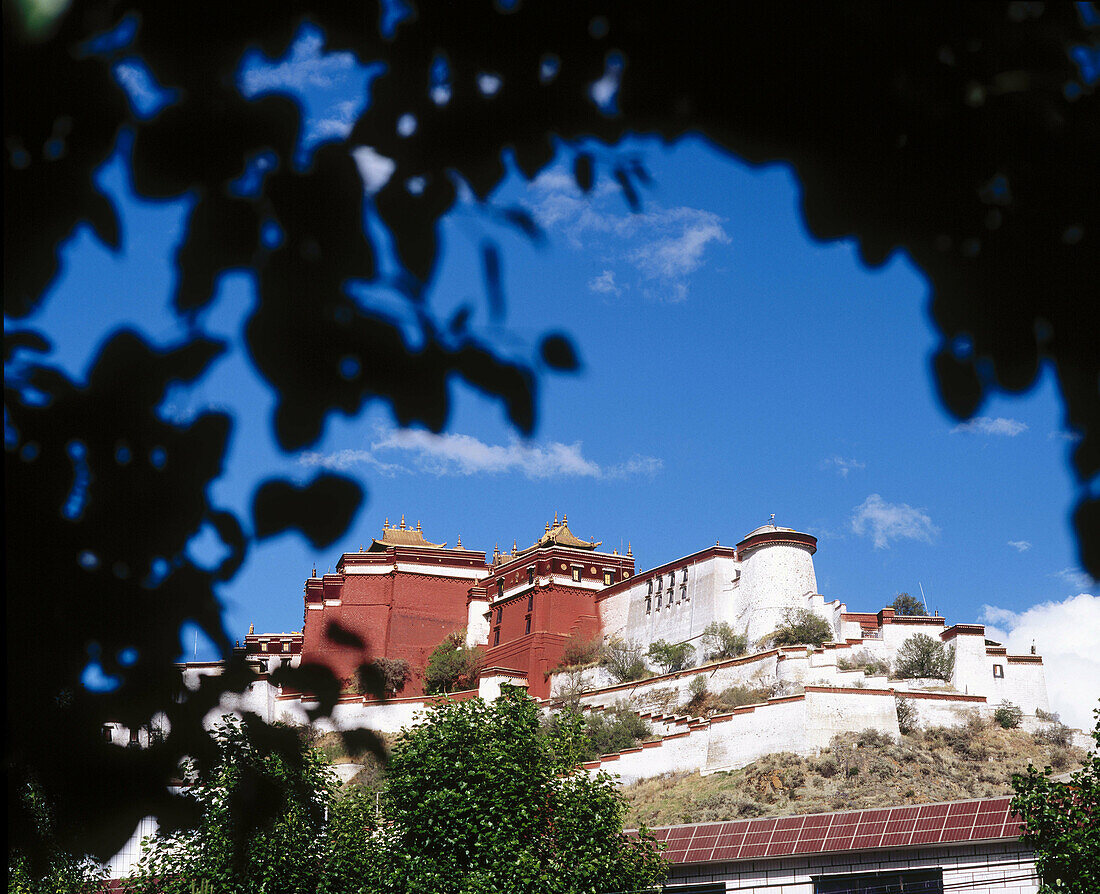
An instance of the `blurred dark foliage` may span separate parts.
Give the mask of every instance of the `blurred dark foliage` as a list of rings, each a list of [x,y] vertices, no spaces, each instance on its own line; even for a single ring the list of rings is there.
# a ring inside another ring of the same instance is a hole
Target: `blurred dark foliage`
[[[378,3],[309,3],[190,4],[80,1],[56,16],[29,13],[34,4],[4,3],[4,236],[8,721],[6,756],[10,833],[33,851],[32,823],[20,822],[18,790],[29,778],[52,796],[61,842],[109,855],[145,813],[179,823],[164,787],[182,755],[214,757],[198,722],[224,692],[247,686],[248,672],[234,661],[213,587],[236,573],[251,539],[298,527],[316,546],[335,542],[363,497],[356,482],[328,475],[305,488],[272,480],[257,487],[253,519],[243,520],[208,503],[207,484],[219,475],[232,420],[207,412],[187,424],[165,423],[156,412],[168,383],[199,378],[221,348],[203,337],[161,352],[126,331],[108,339],[84,384],[72,381],[42,358],[49,341],[18,322],[36,311],[58,269],[58,245],[83,221],[112,248],[124,241],[116,211],[92,180],[125,129],[134,134],[129,164],[138,193],[151,198],[191,196],[195,203],[179,253],[175,309],[188,322],[212,301],[218,274],[231,267],[253,271],[260,296],[244,332],[252,361],[277,397],[274,436],[286,451],[314,444],[333,411],[354,415],[370,399],[388,400],[401,424],[446,425],[449,377],[458,376],[499,399],[510,420],[525,434],[534,428],[538,370],[575,370],[580,362],[567,338],[550,334],[530,362],[518,362],[467,333],[465,311],[446,325],[434,319],[424,297],[439,258],[438,227],[464,181],[487,210],[537,241],[538,227],[519,209],[492,211],[486,200],[505,175],[507,157],[529,179],[564,152],[583,191],[609,178],[635,210],[644,201],[645,168],[612,148],[624,136],[647,133],[671,141],[696,132],[750,164],[785,161],[798,173],[806,224],[817,239],[855,238],[866,264],[880,265],[897,249],[905,250],[931,281],[931,312],[943,338],[932,366],[944,405],[960,419],[974,414],[991,392],[1027,389],[1044,361],[1054,367],[1070,430],[1080,436],[1071,460],[1081,489],[1074,517],[1084,567],[1100,578],[1100,350],[1095,308],[1100,271],[1100,122],[1096,99],[1097,14],[1091,6],[1019,3],[823,4],[518,4],[428,3],[383,36]],[[327,47],[386,65],[348,139],[322,147],[303,170],[292,164],[302,113],[288,98],[243,99],[234,77],[246,48],[280,59],[303,21],[323,28]],[[378,281],[377,249],[362,222],[365,202],[389,232],[419,329],[416,341],[350,296],[347,284]],[[174,668],[181,622],[197,622],[228,659],[227,673],[181,698]],[[140,57],[176,100],[151,118],[136,115],[111,73],[122,55]],[[142,727],[160,712],[171,722],[168,738],[147,750],[118,749],[99,740],[105,719]],[[350,150],[365,145],[396,163],[387,184],[367,197]],[[185,556],[186,542],[208,524],[226,545],[229,555],[217,569],[199,568]],[[502,314],[501,254],[490,241],[482,247],[487,303],[494,318]],[[278,161],[253,196],[228,188],[260,152]],[[285,683],[333,698],[333,685],[316,666]],[[89,691],[79,681],[90,660],[118,684],[112,691]],[[130,40],[88,44],[121,24],[133,26]],[[282,232],[274,246],[260,236],[269,221]],[[619,84],[596,104],[591,86]],[[498,78],[495,92],[478,89],[481,75]],[[429,94],[442,81],[451,91],[444,103]]]

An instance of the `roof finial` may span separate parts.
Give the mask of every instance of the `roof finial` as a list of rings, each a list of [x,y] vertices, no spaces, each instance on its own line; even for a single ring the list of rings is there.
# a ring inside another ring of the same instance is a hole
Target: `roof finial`
[[[312,571],[312,577],[315,578],[317,577],[317,570],[315,565],[314,564]]]
[[[518,552],[518,547],[516,539],[513,540],[512,555],[514,555]]]
[[[545,533],[549,535],[550,529],[550,523],[551,522],[547,521],[545,527]]]
[[[384,522],[384,530],[387,530],[389,527],[388,517],[387,516]]]
[[[400,523],[400,527],[401,531],[406,529],[405,517],[403,512],[402,514]]]
[[[567,526],[567,515],[563,514],[562,519],[562,524],[563,526]]]
[[[632,556],[632,552],[631,545],[630,541],[628,539],[628,545],[627,554],[628,556]]]
[[[716,546],[719,546],[720,544],[719,538],[718,540],[716,537]]]
[[[771,514],[770,515],[770,523],[772,527],[775,527],[775,514],[773,513]]]
[[[554,524],[556,528],[558,524],[558,514],[556,510],[555,512],[553,525]]]
[[[362,553],[364,550],[363,544],[361,543],[359,552]]]
[[[459,534],[457,539],[457,543],[456,548],[458,549],[462,549],[462,541],[461,534]]]
[[[421,527],[421,522],[418,518],[416,526],[416,529],[418,532],[422,530]]]
[[[254,635],[254,624],[250,624],[249,629],[248,633],[250,634],[248,635]]]

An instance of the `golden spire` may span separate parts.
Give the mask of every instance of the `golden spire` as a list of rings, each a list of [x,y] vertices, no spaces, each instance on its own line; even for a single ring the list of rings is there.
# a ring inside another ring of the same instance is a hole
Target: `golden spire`
[[[556,510],[555,512],[553,525],[556,527],[558,526],[558,514]]]
[[[562,524],[563,526],[567,526],[567,515],[563,514],[562,520]]]
[[[388,529],[389,527],[388,517],[386,517],[384,524],[384,530]]]
[[[400,523],[400,527],[401,531],[406,529],[405,517],[403,512],[402,514]]]
[[[458,549],[462,549],[462,541],[461,534],[459,534],[457,539],[457,543],[456,548]]]
[[[517,542],[514,538],[511,554],[514,556],[516,555],[518,550]]]
[[[547,521],[545,527],[545,533],[549,535],[550,529],[550,523],[551,522]]]
[[[627,554],[628,556],[632,556],[632,552],[631,545],[630,541],[628,539],[628,547]]]
[[[421,522],[418,518],[416,526],[416,529],[418,532],[422,530],[421,527]]]
[[[250,634],[248,635],[254,635],[254,624],[250,624],[249,629],[248,633]]]

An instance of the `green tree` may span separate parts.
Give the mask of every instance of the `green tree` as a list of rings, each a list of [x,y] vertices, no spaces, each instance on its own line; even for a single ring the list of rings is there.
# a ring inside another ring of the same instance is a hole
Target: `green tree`
[[[1012,783],[1016,793],[1011,805],[1026,823],[1022,839],[1035,849],[1036,864],[1041,880],[1040,894],[1093,894],[1100,889],[1100,708],[1095,710],[1097,721],[1092,736],[1096,744],[1087,764],[1065,783],[1051,780],[1052,768],[1048,766],[1041,771],[1029,764],[1025,774],[1013,774]]]
[[[604,646],[602,651],[601,662],[613,679],[620,683],[641,679],[650,674],[642,656],[640,646],[632,641],[628,641],[616,636],[611,638]]]
[[[12,821],[33,824],[38,839],[49,844],[39,859],[33,860],[31,855],[16,847],[8,849],[8,894],[92,894],[101,888],[105,875],[102,865],[83,855],[69,852],[56,841],[52,807],[40,787],[33,784],[25,784],[18,798],[19,815]]]
[[[702,642],[704,655],[707,660],[719,660],[737,657],[745,653],[747,649],[747,639],[745,635],[736,633],[727,622],[712,622],[703,629]]]
[[[370,840],[375,820],[366,795],[356,792],[338,800],[336,779],[323,759],[294,728],[273,726],[258,734],[228,715],[215,730],[220,759],[206,770],[189,769],[193,784],[185,796],[196,806],[199,819],[193,829],[152,836],[145,844],[138,877],[129,886],[133,894],[190,894],[205,882],[211,891],[245,894],[276,891],[287,894],[325,894],[357,890],[372,869],[375,852]]]
[[[603,773],[592,776],[574,766],[584,737],[579,716],[564,711],[552,730],[540,730],[538,707],[522,691],[507,686],[498,700],[488,705],[480,699],[445,702],[430,709],[425,723],[404,733],[394,749],[387,771],[390,785],[383,799],[389,823],[384,827],[381,890],[408,892],[583,892],[644,890],[662,881],[667,870],[656,843],[644,828],[634,837],[622,833],[625,804],[612,778]]]
[[[660,638],[652,643],[647,652],[648,658],[659,666],[665,674],[678,671],[690,665],[695,650],[689,643],[682,643],[672,644]]]
[[[464,630],[450,633],[436,648],[429,658],[425,673],[426,690],[430,693],[445,693],[470,689],[475,685],[480,668],[481,654],[479,649],[466,647]]]
[[[911,616],[922,616],[926,615],[926,609],[922,602],[908,593],[902,592],[897,595],[891,605],[894,610],[896,615]]]
[[[769,638],[774,646],[783,646],[806,645],[820,646],[825,642],[830,641],[834,634],[832,627],[827,620],[807,609],[799,609],[787,611],[784,625],[777,629]]]
[[[925,678],[949,681],[953,673],[955,656],[954,647],[946,648],[941,640],[919,633],[906,639],[898,650],[894,665],[894,673],[896,677],[904,679]]]
[[[408,661],[404,659],[393,659],[382,657],[374,660],[369,665],[381,682],[383,690],[386,696],[393,696],[402,690],[412,675]],[[359,691],[370,692],[374,687],[365,685],[366,681],[360,680],[358,687]]]
[[[1006,700],[1001,702],[994,712],[994,719],[1003,729],[1014,729],[1018,727],[1023,717],[1023,710],[1018,706]]]

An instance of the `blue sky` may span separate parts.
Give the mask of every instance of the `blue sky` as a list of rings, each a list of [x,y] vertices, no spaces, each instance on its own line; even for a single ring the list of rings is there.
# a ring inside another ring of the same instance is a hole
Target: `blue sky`
[[[635,215],[606,177],[587,199],[571,184],[565,155],[533,184],[513,175],[492,199],[497,206],[525,205],[549,237],[540,248],[497,223],[494,215],[465,203],[443,222],[443,261],[427,297],[441,320],[466,303],[475,308],[471,326],[508,353],[531,358],[542,334],[559,329],[573,337],[583,363],[580,374],[543,376],[538,429],[530,441],[519,440],[494,401],[455,383],[454,413],[443,435],[397,429],[386,405],[374,404],[359,419],[331,418],[320,443],[298,455],[279,454],[271,435],[272,398],[245,361],[239,327],[255,296],[247,275],[227,274],[201,327],[229,339],[234,348],[198,385],[171,393],[162,412],[180,420],[210,405],[231,409],[237,418],[226,474],[213,487],[213,499],[246,517],[254,485],[271,473],[306,479],[324,466],[356,476],[369,496],[343,543],[319,554],[292,533],[253,547],[242,571],[222,592],[229,636],[242,638],[251,622],[264,631],[301,629],[303,579],[379,534],[384,519],[422,521],[428,538],[485,550],[532,542],[555,512],[567,513],[574,532],[623,549],[630,542],[640,570],[720,542],[732,544],[770,517],[820,538],[816,564],[820,591],[856,610],[877,610],[901,591],[920,593],[951,622],[983,620],[1020,651],[1033,639],[1047,659],[1051,696],[1066,719],[1085,726],[1100,686],[1100,599],[1079,567],[1067,514],[1074,493],[1066,458],[1071,447],[1049,369],[1028,395],[990,400],[975,420],[959,426],[938,405],[928,366],[937,338],[928,317],[928,284],[901,253],[877,270],[863,268],[851,243],[813,243],[799,220],[797,182],[783,165],[752,169],[689,139],[670,148],[639,139],[616,148],[593,147],[600,158],[637,155],[654,177]],[[57,362],[80,375],[111,326],[126,322],[165,346],[184,334],[168,309],[173,273],[168,262],[182,233],[188,202],[139,203],[127,183],[124,140],[99,177],[122,211],[124,248],[114,256],[81,227],[63,248],[63,270],[33,324],[50,334]],[[360,112],[371,75],[346,54],[323,55],[320,36],[307,30],[286,61],[250,60],[240,80],[246,92],[294,88],[309,111],[301,158],[316,141],[344,136]],[[486,238],[498,240],[504,260],[505,318],[489,318],[479,251]],[[138,66],[128,65],[119,76],[139,106],[156,109],[156,94]],[[364,291],[362,299],[401,317],[403,299],[383,286]],[[385,165],[360,152],[366,182],[386,176]],[[194,554],[209,560],[218,548],[209,535],[195,542]]]

